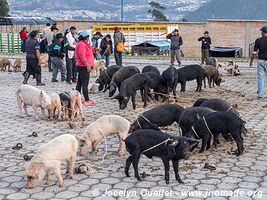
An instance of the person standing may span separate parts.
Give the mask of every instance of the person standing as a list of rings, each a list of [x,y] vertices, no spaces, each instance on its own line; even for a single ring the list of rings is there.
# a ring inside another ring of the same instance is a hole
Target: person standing
[[[106,63],[106,67],[109,67],[110,61],[110,56],[113,52],[112,46],[111,35],[109,34],[107,34],[103,39],[101,42],[100,47],[101,51],[100,52],[101,58],[105,59]]]
[[[205,35],[199,38],[198,37],[198,41],[201,41],[202,42],[201,49],[201,64],[204,64],[204,61],[206,64],[207,59],[209,56],[210,47],[211,43],[211,38],[209,36],[209,32],[207,31],[206,30],[203,34]]]
[[[76,87],[76,88],[80,93],[82,89],[82,91],[84,98],[85,99],[81,101],[86,105],[95,105],[94,101],[89,100],[88,90],[88,86],[90,77],[90,73],[94,64],[94,56],[93,54],[94,50],[90,45],[90,39],[89,35],[90,35],[88,31],[81,31],[79,35],[79,42],[78,42],[75,50],[76,62],[77,69],[78,73],[78,79]]]
[[[27,84],[28,78],[29,80],[30,75],[36,75],[36,78],[37,86],[40,86],[45,85],[45,84],[41,82],[41,75],[40,56],[40,45],[38,41],[38,31],[36,30],[37,31],[32,31],[30,34],[30,39],[29,37],[26,41],[25,47],[26,55],[26,70],[24,73],[24,79],[23,84]]]
[[[24,54],[25,50],[25,44],[28,37],[27,35],[27,31],[26,27],[22,27],[24,28],[19,32],[21,41],[21,50]]]
[[[180,47],[183,43],[182,37],[179,34],[179,33],[178,29],[175,29],[172,33],[168,34],[166,38],[171,40],[171,45],[170,49],[171,53],[171,58],[170,63],[171,61],[171,66],[174,66],[175,59],[177,60],[179,68],[181,66],[180,55]]]
[[[62,42],[64,37],[62,33],[58,33],[57,35],[56,33],[55,40],[54,38],[52,45],[51,43],[49,54],[51,58],[52,72],[52,82],[58,82],[57,78],[58,70],[60,70],[61,74],[61,81],[65,81],[66,79],[66,71],[65,67],[63,63],[64,54],[62,51]]]
[[[257,67],[258,85],[258,99],[262,99],[264,96],[264,84],[265,74],[267,70],[267,26],[265,26],[260,29],[262,37],[256,39],[253,52],[251,58],[250,63],[250,67],[254,66],[253,65],[253,61],[258,55]]]
[[[59,29],[54,25],[51,26],[51,28],[49,23],[45,24],[48,26],[45,28],[44,27],[43,34],[44,37],[42,38],[46,39],[47,45],[46,49],[48,54],[49,52],[49,47],[52,43],[53,40],[56,33]],[[49,55],[48,60],[48,68],[50,72],[52,72],[51,63],[51,59]]]
[[[91,41],[92,43],[92,48],[99,49],[100,47],[100,46],[102,39],[103,36],[102,35],[100,32],[97,32],[93,34],[93,37]],[[99,52],[97,51],[95,51],[94,54],[94,56],[96,60],[100,60],[101,58],[101,56]]]
[[[124,51],[125,37],[123,33],[121,33],[120,29],[117,25],[114,29],[114,37],[113,35],[114,43],[114,54],[116,65],[122,66],[122,52]]]
[[[70,27],[69,31],[66,35],[66,43],[64,44],[66,51],[65,50],[66,56],[66,61],[67,77],[66,82],[70,84],[77,82],[77,71],[75,57],[75,50],[77,43],[75,39],[76,32],[76,28],[73,26],[71,27]]]

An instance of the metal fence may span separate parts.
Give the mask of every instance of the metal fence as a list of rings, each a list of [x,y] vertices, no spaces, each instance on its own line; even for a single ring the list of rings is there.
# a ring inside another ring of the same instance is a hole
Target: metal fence
[[[20,35],[15,33],[0,33],[0,53],[3,54],[16,54],[21,53],[21,42]]]

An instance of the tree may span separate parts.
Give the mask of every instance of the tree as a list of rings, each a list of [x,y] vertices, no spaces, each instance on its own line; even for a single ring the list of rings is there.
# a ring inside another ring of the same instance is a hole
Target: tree
[[[154,21],[168,21],[166,17],[163,13],[163,11],[167,10],[165,9],[167,8],[161,5],[160,4],[160,3],[152,1],[150,2],[149,3],[150,7],[151,5],[151,9],[147,10],[149,11],[147,12],[151,14]]]
[[[10,16],[8,14],[9,10],[9,6],[8,5],[7,0],[0,0],[0,16]]]

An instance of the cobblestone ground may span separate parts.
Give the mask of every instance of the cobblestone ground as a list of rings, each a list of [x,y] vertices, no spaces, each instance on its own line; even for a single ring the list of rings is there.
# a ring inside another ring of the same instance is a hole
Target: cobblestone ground
[[[99,146],[100,150],[97,156],[87,153],[86,157],[78,157],[77,161],[84,160],[92,164],[94,171],[93,175],[76,174],[73,180],[65,178],[65,164],[62,168],[65,187],[61,188],[56,185],[54,174],[51,186],[45,186],[43,181],[36,189],[25,189],[25,183],[23,154],[34,155],[39,146],[64,133],[68,133],[78,136],[85,128],[91,122],[103,115],[113,113],[123,116],[132,122],[140,113],[155,106],[156,102],[150,102],[148,108],[144,109],[138,97],[139,102],[136,111],[132,110],[131,103],[126,110],[120,111],[118,107],[118,102],[107,97],[107,93],[96,93],[90,95],[97,105],[93,107],[85,107],[86,122],[82,124],[77,121],[78,127],[74,129],[70,129],[67,122],[43,121],[34,122],[32,109],[28,109],[32,117],[17,118],[17,106],[15,93],[22,81],[21,73],[0,72],[0,108],[1,112],[0,119],[0,199],[126,199],[129,195],[129,199],[212,199],[216,200],[233,199],[267,199],[267,150],[266,146],[267,126],[267,102],[257,100],[256,91],[256,69],[247,68],[245,63],[240,63],[242,76],[237,77],[223,76],[224,81],[220,88],[205,89],[200,93],[193,92],[196,87],[195,81],[188,83],[186,93],[178,93],[178,103],[186,107],[190,106],[198,97],[219,97],[238,104],[238,109],[243,119],[247,121],[249,132],[245,137],[245,151],[242,156],[237,157],[228,153],[234,143],[222,142],[217,149],[213,149],[200,154],[196,152],[188,159],[180,162],[180,175],[186,184],[180,184],[175,181],[173,171],[171,171],[169,186],[165,184],[163,164],[157,157],[150,160],[142,155],[139,165],[139,170],[143,177],[143,181],[139,182],[133,177],[133,169],[129,168],[132,177],[125,177],[124,172],[125,160],[127,156],[120,158],[117,153],[118,143],[118,137],[108,138],[108,153],[102,165],[97,165],[105,151],[104,141]],[[51,75],[44,67],[43,80],[47,85],[41,88],[49,93],[67,91],[74,87],[61,82],[57,83],[51,83]],[[158,60],[139,60],[126,60],[127,64],[135,65],[141,68],[147,64],[155,64],[161,71],[169,66],[168,61]],[[175,124],[163,130],[177,135],[177,125]],[[206,170],[202,168],[206,162],[216,167],[215,171]],[[229,197],[218,192],[227,191],[236,191],[235,196]],[[11,148],[19,142],[23,143],[23,148],[17,151]],[[182,191],[195,191],[200,191],[188,196]],[[38,133],[38,137],[27,137],[34,131]],[[30,79],[29,84],[35,85],[35,80]],[[196,63],[196,61],[186,61],[185,64]]]

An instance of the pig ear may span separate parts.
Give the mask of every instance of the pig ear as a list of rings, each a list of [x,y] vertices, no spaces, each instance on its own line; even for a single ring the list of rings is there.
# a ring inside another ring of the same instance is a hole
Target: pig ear
[[[173,139],[171,142],[170,146],[177,146],[179,143],[180,142],[176,139]]]
[[[44,167],[44,163],[42,162],[34,162],[32,166],[32,171],[33,169],[34,174],[38,174],[40,170],[41,171]]]

